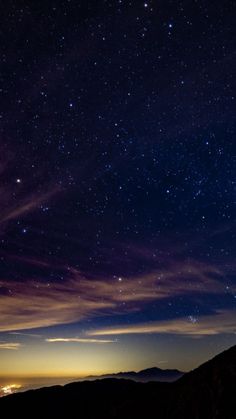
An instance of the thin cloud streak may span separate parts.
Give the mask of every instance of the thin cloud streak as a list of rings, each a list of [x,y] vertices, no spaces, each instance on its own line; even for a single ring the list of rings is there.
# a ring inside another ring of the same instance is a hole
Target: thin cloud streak
[[[1,203],[0,216],[0,233],[3,232],[8,222],[22,217],[40,207],[45,202],[51,199],[56,194],[61,191],[61,187],[53,181],[53,185],[51,182],[46,183],[42,187],[41,174],[38,172],[38,179],[34,178],[32,179],[28,178],[25,182],[19,178],[5,186],[0,186]],[[3,175],[14,162],[13,160],[10,165],[0,163],[0,174]]]
[[[169,321],[149,322],[126,326],[128,325],[122,325],[117,327],[100,329],[87,332],[87,335],[92,336],[111,336],[137,334],[170,334],[194,337],[199,337],[216,335],[221,334],[236,334],[236,327],[235,312],[230,310],[226,311],[221,311],[217,311],[214,315],[202,316],[193,321],[191,319],[187,318],[174,319]]]
[[[84,343],[99,344],[116,343],[117,341],[118,340],[98,339],[82,338],[78,338],[74,337],[76,338],[50,338],[46,339],[46,342],[53,343],[58,343],[65,342],[74,343],[72,342],[79,343]]]
[[[9,335],[14,335],[23,336],[31,338],[42,338],[42,335],[36,334],[25,333],[17,332],[9,332]]]
[[[0,224],[2,224],[6,222],[20,217],[25,215],[26,213],[30,212],[38,207],[44,202],[48,200],[54,195],[58,192],[59,188],[57,187],[47,192],[40,195],[33,195],[22,199],[22,201],[17,206],[8,208],[5,211],[5,213],[0,215]]]
[[[21,344],[20,343],[4,342],[0,342],[0,350],[19,350],[21,346]]]

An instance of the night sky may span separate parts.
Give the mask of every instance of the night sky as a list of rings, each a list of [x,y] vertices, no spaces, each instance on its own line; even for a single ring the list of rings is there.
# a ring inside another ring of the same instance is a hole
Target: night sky
[[[45,1],[10,0],[1,4],[1,35],[0,190],[1,196],[0,221],[0,376],[73,376],[152,367],[190,369],[235,343],[236,317],[235,309],[236,299],[236,213],[235,32],[235,5],[234,1],[202,0],[174,1],[77,0]]]

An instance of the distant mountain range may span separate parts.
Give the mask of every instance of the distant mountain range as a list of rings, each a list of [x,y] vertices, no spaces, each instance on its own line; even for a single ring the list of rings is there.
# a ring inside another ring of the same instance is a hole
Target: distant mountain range
[[[83,380],[93,380],[109,378],[126,379],[133,380],[139,382],[148,382],[152,381],[165,382],[171,382],[175,381],[184,375],[184,372],[180,371],[176,369],[161,369],[156,367],[152,367],[154,368],[145,369],[138,372],[131,371],[127,372],[121,372],[113,374],[107,374],[99,376],[89,376],[84,378]]]
[[[59,417],[85,419],[91,419],[97,417],[105,419],[135,419],[139,418],[156,419],[236,419],[236,345],[192,371],[186,374],[174,382],[150,382],[144,383],[122,378],[106,378],[93,381],[86,381],[73,383],[62,386],[56,386],[14,394],[0,399],[0,412],[6,412],[8,417],[16,417],[31,418],[35,416],[43,418]]]

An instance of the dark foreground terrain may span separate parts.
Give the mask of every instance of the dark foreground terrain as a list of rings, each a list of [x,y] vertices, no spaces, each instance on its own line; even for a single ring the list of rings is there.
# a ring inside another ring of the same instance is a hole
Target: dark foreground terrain
[[[143,383],[121,379],[107,379],[74,383],[63,386],[57,386],[15,394],[0,399],[0,411],[4,417],[11,417],[15,416],[25,418],[42,417],[59,417],[84,419],[97,418],[109,419],[116,418],[133,418],[180,419],[236,419],[236,345],[191,372],[186,374],[174,383],[159,383],[155,382]]]

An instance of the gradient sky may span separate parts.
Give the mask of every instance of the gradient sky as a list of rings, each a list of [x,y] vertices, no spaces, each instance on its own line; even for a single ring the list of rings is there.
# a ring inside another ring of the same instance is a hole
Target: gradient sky
[[[188,370],[235,343],[236,319],[235,241],[236,233],[235,52],[234,1],[179,1],[71,0],[34,2],[23,0],[12,0],[1,6],[1,88],[2,102],[0,118],[0,241],[0,376],[75,376],[124,370],[137,370],[153,366]]]

